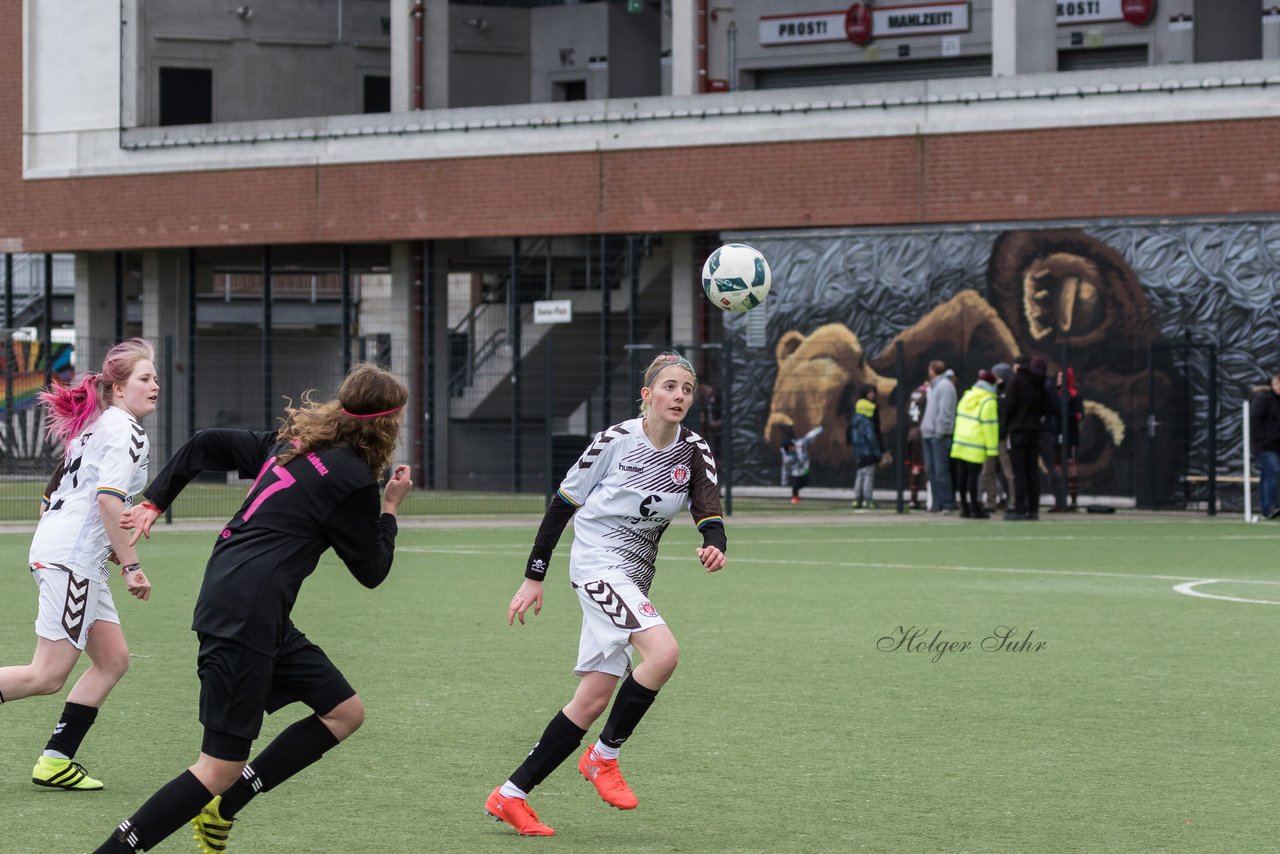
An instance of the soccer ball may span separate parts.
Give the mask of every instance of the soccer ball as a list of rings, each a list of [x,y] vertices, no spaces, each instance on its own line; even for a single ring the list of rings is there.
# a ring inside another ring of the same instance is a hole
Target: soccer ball
[[[761,304],[771,288],[771,272],[768,263],[762,254],[753,247],[744,244],[730,243],[717,248],[705,261],[702,272],[702,282],[707,298],[719,308],[733,312],[745,312]]]

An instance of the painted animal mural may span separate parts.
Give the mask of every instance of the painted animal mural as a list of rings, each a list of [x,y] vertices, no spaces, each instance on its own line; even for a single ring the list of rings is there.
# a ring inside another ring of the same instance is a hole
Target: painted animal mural
[[[899,381],[912,388],[925,378],[928,362],[939,358],[955,370],[961,390],[974,382],[978,370],[1020,356],[1044,356],[1054,377],[1064,355],[1079,379],[1086,406],[1079,453],[1081,482],[1096,493],[1136,496],[1140,504],[1176,490],[1177,466],[1165,464],[1177,453],[1166,425],[1176,422],[1184,380],[1171,355],[1173,343],[1156,311],[1169,309],[1169,299],[1141,275],[1129,259],[1135,252],[1147,276],[1153,273],[1144,249],[1160,248],[1159,260],[1183,273],[1167,231],[1148,234],[1136,227],[1122,231],[1125,253],[1100,236],[1081,229],[1016,230],[929,235],[874,232],[816,236],[734,235],[760,246],[773,263],[776,278],[768,318],[771,364],[739,372],[744,382],[767,383],[766,394],[734,405],[762,426],[753,441],[739,430],[734,434],[748,470],[761,472],[760,483],[774,481],[778,446],[786,435],[800,435],[819,423],[827,428],[812,447],[816,481],[845,486],[850,480],[845,434],[852,396],[866,384],[879,390],[881,426],[891,449]],[[726,323],[726,335],[740,335],[735,352],[747,350],[743,320],[735,318]],[[1240,378],[1244,388],[1265,376],[1267,358],[1261,358],[1254,376]],[[751,389],[735,384],[734,397],[752,397]],[[1195,293],[1189,280],[1179,296]],[[1267,275],[1280,279],[1274,262]]]

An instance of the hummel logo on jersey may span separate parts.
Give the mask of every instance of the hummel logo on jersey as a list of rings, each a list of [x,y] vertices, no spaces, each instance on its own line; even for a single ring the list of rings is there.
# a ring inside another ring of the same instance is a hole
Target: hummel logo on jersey
[[[594,602],[600,606],[602,610],[618,628],[629,629],[640,629],[640,623],[621,598],[616,593],[609,583],[602,581],[586,583],[583,588]]]
[[[73,489],[78,487],[78,470],[80,469],[83,458],[82,456],[75,458],[68,466],[64,473],[64,478],[66,474],[72,474],[72,483]]]
[[[89,582],[76,576],[72,573],[68,573],[68,588],[62,620],[62,625],[72,640],[78,640],[82,631],[85,606],[89,589]]]

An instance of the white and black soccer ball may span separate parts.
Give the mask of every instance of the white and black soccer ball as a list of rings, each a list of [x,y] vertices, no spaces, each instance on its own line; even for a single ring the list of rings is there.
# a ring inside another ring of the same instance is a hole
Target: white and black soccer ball
[[[747,244],[730,243],[720,247],[710,254],[704,263],[702,273],[703,288],[708,299],[720,309],[733,312],[745,312],[761,304],[771,288],[771,270],[762,253]]]

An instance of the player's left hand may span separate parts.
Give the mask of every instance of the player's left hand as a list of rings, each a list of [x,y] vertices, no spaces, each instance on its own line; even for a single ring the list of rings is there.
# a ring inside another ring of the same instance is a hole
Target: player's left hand
[[[722,568],[726,565],[727,559],[724,553],[714,546],[709,546],[697,548],[697,555],[705,569],[709,572],[715,572]]]
[[[152,586],[142,570],[138,569],[130,572],[126,574],[126,586],[129,593],[140,600],[145,601],[149,599]]]
[[[508,625],[513,625],[514,619],[518,616],[520,624],[525,625],[525,614],[532,605],[535,616],[539,614],[543,603],[543,582],[525,578],[517,592],[513,597],[508,610]]]
[[[149,540],[152,527],[161,514],[157,506],[148,501],[134,505],[123,512],[119,521],[120,528],[135,531],[129,542],[130,547],[135,545],[141,537],[146,536]]]

